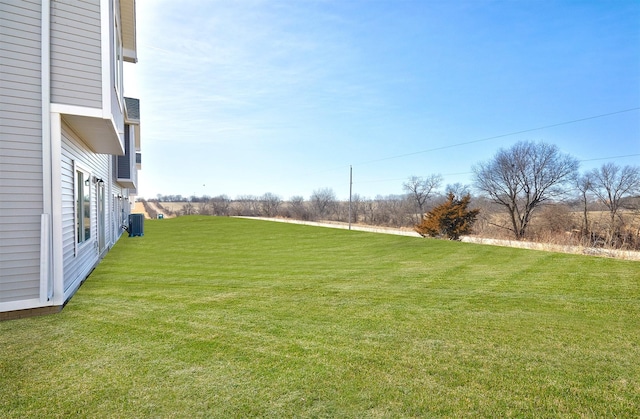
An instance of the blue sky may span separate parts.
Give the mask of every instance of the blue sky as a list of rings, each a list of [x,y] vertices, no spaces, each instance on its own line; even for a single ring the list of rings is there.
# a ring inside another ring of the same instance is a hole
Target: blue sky
[[[317,189],[332,188],[339,199],[349,199],[349,166],[353,166],[353,192],[368,197],[402,193],[402,183],[409,177],[441,173],[445,184],[472,183],[471,166],[491,158],[497,150],[523,140],[545,141],[580,159],[585,170],[612,160],[620,165],[640,163],[640,1],[582,1],[274,0],[137,0],[138,65],[125,65],[125,95],[140,98],[143,157],[139,194],[150,199],[158,194],[256,196],[269,192],[287,199],[295,195],[307,198]]]

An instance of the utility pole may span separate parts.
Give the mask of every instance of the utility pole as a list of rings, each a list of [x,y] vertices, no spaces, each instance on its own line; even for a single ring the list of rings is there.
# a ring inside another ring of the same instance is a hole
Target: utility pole
[[[352,167],[350,164],[350,184],[349,203],[349,230],[351,230],[352,210]]]

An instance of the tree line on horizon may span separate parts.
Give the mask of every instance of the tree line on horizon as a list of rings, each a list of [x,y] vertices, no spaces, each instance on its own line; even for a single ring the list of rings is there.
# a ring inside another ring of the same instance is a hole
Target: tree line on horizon
[[[568,244],[635,249],[640,249],[640,166],[622,166],[609,162],[596,169],[580,172],[578,160],[568,154],[560,152],[557,146],[541,142],[522,141],[508,148],[502,148],[490,160],[473,165],[473,185],[449,184],[442,189],[443,179],[441,175],[411,176],[402,184],[404,194],[366,198],[354,193],[350,202],[337,200],[333,190],[327,187],[314,190],[307,201],[301,196],[295,196],[286,201],[276,194],[266,193],[261,196],[240,196],[233,200],[226,195],[184,198],[180,195],[159,195],[151,201],[168,213],[173,212],[162,206],[162,202],[179,202],[184,203],[175,215],[202,215],[283,217],[304,220],[321,220],[358,223],[382,226],[414,228],[425,222],[430,211],[448,201],[452,205],[465,201],[466,211],[474,211],[478,219],[466,224],[476,234],[491,237],[563,242]]]

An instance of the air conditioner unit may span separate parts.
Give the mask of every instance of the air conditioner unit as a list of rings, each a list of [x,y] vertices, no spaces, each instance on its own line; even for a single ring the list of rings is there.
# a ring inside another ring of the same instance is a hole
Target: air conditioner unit
[[[140,236],[144,236],[144,214],[129,214],[129,227],[128,231],[129,233],[129,237]]]

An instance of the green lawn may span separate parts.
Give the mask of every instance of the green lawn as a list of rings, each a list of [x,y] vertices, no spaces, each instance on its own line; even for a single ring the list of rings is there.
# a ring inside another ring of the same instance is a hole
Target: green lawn
[[[59,315],[0,322],[0,418],[44,417],[348,417],[640,417],[640,262],[626,261],[241,219],[206,217],[187,217],[145,222],[145,237],[122,238]]]

